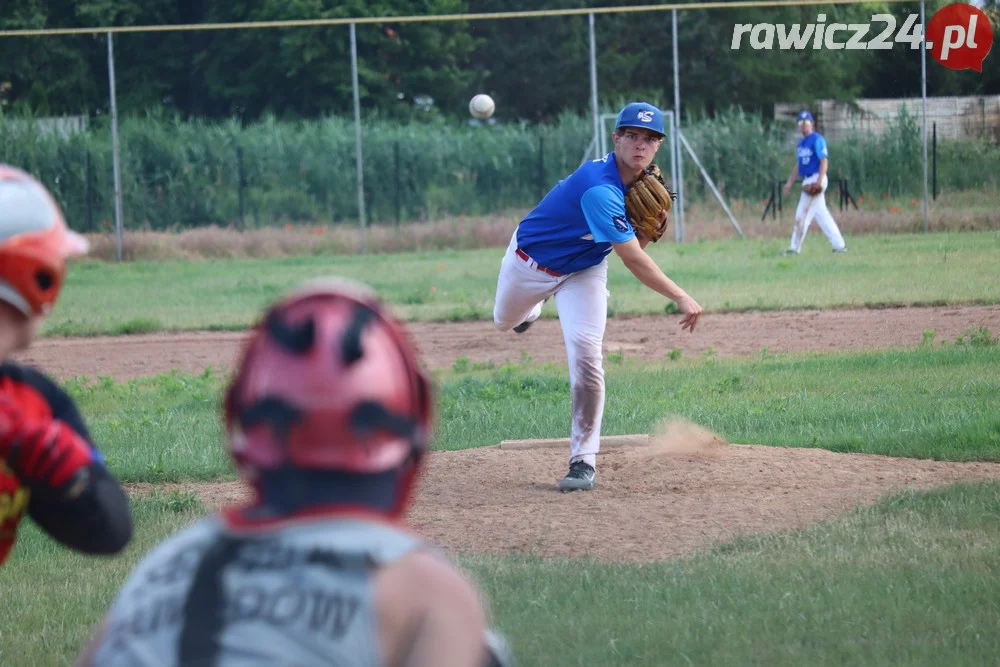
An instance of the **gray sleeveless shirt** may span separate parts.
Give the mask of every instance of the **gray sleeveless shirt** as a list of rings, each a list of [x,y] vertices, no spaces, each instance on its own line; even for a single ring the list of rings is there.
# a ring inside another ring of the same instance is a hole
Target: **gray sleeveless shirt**
[[[303,520],[268,532],[233,532],[217,515],[204,518],[152,550],[125,583],[109,612],[107,631],[95,654],[93,663],[102,667],[165,667],[179,665],[195,667],[242,667],[250,665],[352,667],[383,665],[371,584],[376,569],[424,546],[418,538],[387,525],[355,519],[329,518]]]

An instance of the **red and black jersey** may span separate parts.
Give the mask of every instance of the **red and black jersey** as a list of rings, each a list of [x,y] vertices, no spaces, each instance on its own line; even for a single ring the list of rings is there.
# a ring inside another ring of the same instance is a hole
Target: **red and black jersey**
[[[4,462],[0,459],[0,565],[6,560],[15,543],[17,529],[21,519],[27,514],[51,536],[67,546],[86,553],[117,553],[131,540],[131,517],[127,497],[116,480],[106,470],[103,457],[93,442],[84,420],[69,395],[43,374],[33,368],[5,361],[0,366],[0,393],[15,402],[26,418],[36,421],[60,420],[71,427],[91,447],[93,458],[87,487],[81,494],[65,499],[26,488]]]
[[[4,462],[0,460],[0,566],[5,561],[15,542],[17,527],[21,518],[26,511],[30,494],[28,490],[22,487],[19,481],[7,467]]]

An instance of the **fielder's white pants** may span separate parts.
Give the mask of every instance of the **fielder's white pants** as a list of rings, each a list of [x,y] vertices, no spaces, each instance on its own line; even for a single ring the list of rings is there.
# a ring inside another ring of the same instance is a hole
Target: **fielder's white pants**
[[[831,244],[834,250],[840,250],[846,245],[838,226],[827,206],[825,196],[828,184],[828,179],[825,175],[822,182],[823,191],[819,195],[811,196],[803,191],[795,213],[795,221],[789,249],[797,253],[801,252],[802,246],[811,223],[815,219]],[[814,183],[820,178],[818,173],[804,179],[802,185]]]
[[[570,463],[581,460],[596,468],[596,457],[600,447],[600,436],[605,398],[603,363],[603,339],[606,326],[609,292],[607,288],[607,260],[596,266],[560,277],[553,276],[537,269],[534,261],[528,262],[516,255],[516,229],[501,263],[494,310],[494,326],[505,332],[525,321],[538,320],[545,298],[554,297],[567,352],[571,390],[572,418],[570,441]]]

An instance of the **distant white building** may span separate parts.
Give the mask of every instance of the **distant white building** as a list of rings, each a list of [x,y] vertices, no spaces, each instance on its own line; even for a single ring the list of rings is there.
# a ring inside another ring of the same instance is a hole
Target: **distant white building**
[[[880,135],[905,111],[922,126],[923,101],[918,97],[901,99],[860,99],[847,103],[824,100],[815,103],[781,103],[775,105],[774,119],[788,121],[794,133],[794,119],[800,109],[809,108],[816,118],[818,131],[828,138],[842,138],[855,131],[866,134]],[[927,97],[927,125],[929,134],[935,124],[938,139],[957,139],[961,138],[987,140],[1000,143],[1000,96]]]
[[[88,124],[88,119],[86,115],[74,116],[50,117],[37,118],[33,120],[36,129],[43,134],[54,133],[59,134],[64,138],[76,133],[86,131]],[[8,127],[25,127],[27,121],[19,118],[12,118],[8,116],[0,119],[2,123]]]

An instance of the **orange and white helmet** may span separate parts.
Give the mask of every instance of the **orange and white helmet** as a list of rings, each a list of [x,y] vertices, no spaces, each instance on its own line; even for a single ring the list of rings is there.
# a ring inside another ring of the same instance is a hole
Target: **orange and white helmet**
[[[320,280],[308,282],[273,304],[251,335],[225,397],[224,416],[230,452],[242,473],[251,481],[266,471],[290,469],[375,474],[396,470],[402,471],[390,514],[399,515],[408,502],[414,477],[428,445],[432,423],[432,389],[403,328],[368,287],[350,281]]]
[[[57,300],[63,284],[68,258],[85,254],[90,250],[87,240],[67,227],[61,209],[47,189],[36,179],[21,169],[0,163],[0,300],[10,304],[27,317],[47,314]]]

